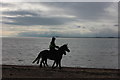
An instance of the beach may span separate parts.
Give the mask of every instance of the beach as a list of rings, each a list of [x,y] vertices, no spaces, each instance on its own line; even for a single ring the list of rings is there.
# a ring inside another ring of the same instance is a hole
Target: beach
[[[8,79],[13,78],[20,78],[18,79],[27,78],[35,78],[39,79],[42,78],[46,79],[48,78],[50,79],[55,78],[53,79],[60,78],[66,79],[69,78],[110,78],[108,79],[112,78],[116,78],[116,79],[120,78],[118,75],[120,74],[120,70],[118,69],[105,69],[89,68],[79,68],[75,67],[77,68],[73,67],[63,67],[60,71],[58,68],[54,69],[50,68],[52,67],[47,67],[39,68],[39,66],[22,66],[18,65],[20,66],[16,65],[2,65],[2,78],[3,80],[7,78],[7,79],[10,78]]]

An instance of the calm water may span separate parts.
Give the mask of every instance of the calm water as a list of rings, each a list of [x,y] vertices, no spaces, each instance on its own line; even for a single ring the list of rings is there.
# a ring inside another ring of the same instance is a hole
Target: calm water
[[[118,39],[116,38],[57,38],[56,42],[57,43],[55,44],[60,46],[66,43],[68,43],[68,45],[71,51],[70,53],[67,53],[67,55],[63,56],[62,62],[62,66],[74,67],[78,67],[95,68],[110,68],[117,69],[118,67]],[[49,42],[51,41],[51,38],[3,38],[2,41],[2,57],[3,61],[2,64],[25,65],[38,65],[36,64],[32,64],[32,62],[36,57],[39,52],[45,49],[48,49]],[[51,66],[53,61],[52,61],[49,60],[48,62],[49,66],[50,64]]]

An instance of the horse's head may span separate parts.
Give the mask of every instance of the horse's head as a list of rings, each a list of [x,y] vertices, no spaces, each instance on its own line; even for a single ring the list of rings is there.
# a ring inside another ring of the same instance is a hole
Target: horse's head
[[[62,47],[64,51],[70,52],[70,50],[69,50],[67,45],[69,44],[64,44]],[[66,52],[62,53],[65,55],[66,55]]]

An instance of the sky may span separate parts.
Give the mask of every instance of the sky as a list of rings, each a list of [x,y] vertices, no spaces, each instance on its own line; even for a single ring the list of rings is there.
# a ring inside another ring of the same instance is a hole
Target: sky
[[[11,2],[1,2],[2,6],[1,10],[2,14],[0,14],[2,17],[2,19],[0,19],[0,23],[2,23],[2,32],[2,36],[5,37],[50,37],[54,36],[65,37],[117,37],[118,35],[118,3],[116,2]]]

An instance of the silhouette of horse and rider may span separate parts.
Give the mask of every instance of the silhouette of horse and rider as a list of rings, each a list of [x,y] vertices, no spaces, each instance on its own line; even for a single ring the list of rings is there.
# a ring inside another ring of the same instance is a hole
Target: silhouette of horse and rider
[[[42,64],[43,64],[45,68],[47,66],[48,68],[47,59],[54,60],[54,62],[52,66],[52,68],[54,68],[58,67],[59,64],[59,69],[61,69],[61,61],[63,54],[66,55],[66,52],[70,52],[70,50],[68,48],[67,44],[65,44],[60,47],[55,45],[55,42],[56,38],[54,37],[52,37],[52,41],[50,42],[49,49],[51,50],[44,50],[39,53],[37,57],[33,62],[33,63],[37,62],[37,64],[39,64],[40,61],[40,68],[41,66],[42,68]],[[40,59],[41,57],[41,63],[40,60]],[[55,65],[56,63],[56,67]],[[56,48],[57,48],[57,49],[56,50]]]

